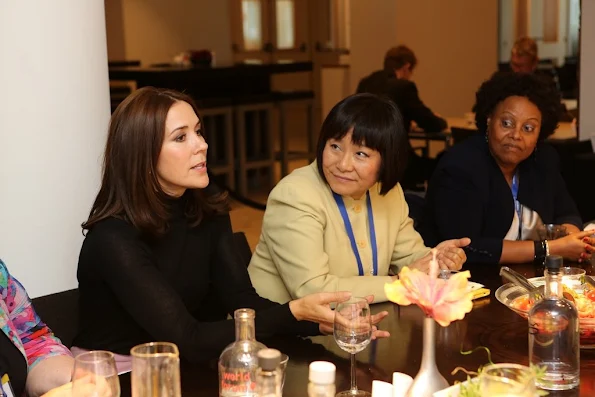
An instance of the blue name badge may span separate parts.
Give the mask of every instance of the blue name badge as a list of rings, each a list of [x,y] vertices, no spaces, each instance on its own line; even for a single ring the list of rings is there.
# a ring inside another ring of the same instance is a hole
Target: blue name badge
[[[8,374],[4,374],[0,379],[0,396],[3,397],[15,397],[14,393],[10,384],[10,380]]]

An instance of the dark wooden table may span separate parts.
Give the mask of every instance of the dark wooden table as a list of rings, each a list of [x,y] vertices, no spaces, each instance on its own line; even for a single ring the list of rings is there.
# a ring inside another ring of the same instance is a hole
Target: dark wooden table
[[[463,320],[452,323],[448,328],[437,327],[436,357],[439,370],[451,384],[456,380],[466,380],[466,375],[461,372],[455,375],[450,374],[458,366],[473,370],[487,363],[487,355],[482,349],[470,355],[462,355],[460,351],[468,351],[480,346],[490,348],[493,362],[509,362],[528,365],[528,345],[527,322],[495,299],[494,292],[503,282],[497,274],[497,268],[485,270],[472,269],[472,279],[484,284],[492,290],[491,296],[476,301],[473,309]],[[422,329],[423,315],[417,306],[401,307],[391,303],[373,304],[373,311],[388,310],[390,315],[381,323],[381,328],[390,331],[392,337],[372,342],[363,352],[357,354],[358,366],[358,387],[370,391],[372,380],[392,381],[392,372],[404,372],[414,377],[419,368],[422,350]],[[349,356],[337,347],[331,335],[306,340],[289,338],[263,341],[267,346],[277,348],[290,356],[283,395],[287,397],[302,397],[307,395],[308,366],[311,361],[324,360],[333,362],[337,367],[336,391],[349,388]],[[183,396],[216,396],[218,392],[216,362],[208,366],[196,367],[182,364],[182,392]],[[595,396],[595,351],[581,350],[581,381],[580,390],[550,393],[550,396]],[[535,276],[532,266],[516,268],[529,277]],[[123,378],[122,389],[130,387]]]
[[[313,71],[312,62],[279,62],[277,63],[249,64],[233,64],[214,67],[115,67],[109,68],[109,80],[114,81],[135,81],[137,88],[148,86],[175,89],[186,93],[199,102],[205,99],[219,98],[232,99],[269,94],[273,91],[271,76],[277,74]]]

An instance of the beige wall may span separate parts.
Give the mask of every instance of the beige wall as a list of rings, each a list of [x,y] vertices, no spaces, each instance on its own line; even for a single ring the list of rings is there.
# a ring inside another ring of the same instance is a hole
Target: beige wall
[[[126,51],[124,37],[124,25],[122,3],[123,0],[104,0],[106,17],[106,32],[108,47],[108,60],[126,60]]]
[[[350,85],[350,69],[347,67],[323,67],[321,71],[321,79],[323,83],[321,89],[321,106],[322,118],[324,119],[335,105],[344,98],[352,93]]]
[[[435,111],[444,116],[458,116],[469,111],[474,103],[474,94],[481,83],[496,71],[498,59],[498,1],[479,1],[457,0],[440,1],[430,0],[399,0],[397,5],[396,24],[396,43],[404,43],[414,50],[419,60],[419,64],[414,75],[422,100]]]
[[[154,63],[170,62],[174,56],[183,51],[191,49],[210,49],[215,51],[218,65],[231,62],[231,39],[228,0],[105,0],[107,28],[108,56],[110,60],[139,59],[145,66]]]
[[[374,0],[374,7],[370,7],[370,1],[351,0],[351,29],[350,82],[351,92],[355,92],[359,79],[382,67],[383,57],[387,49],[398,44],[406,44],[414,50],[420,61],[414,75],[422,100],[435,111],[445,116],[460,116],[469,111],[474,103],[474,94],[482,81],[490,77],[497,69],[498,55],[498,1],[451,0],[447,1],[427,0]]]
[[[382,68],[384,55],[387,49],[395,45],[396,29],[396,18],[397,0],[373,0],[373,7],[370,0],[350,0],[351,47],[350,52],[350,81],[351,93],[355,92],[359,80],[374,71]]]

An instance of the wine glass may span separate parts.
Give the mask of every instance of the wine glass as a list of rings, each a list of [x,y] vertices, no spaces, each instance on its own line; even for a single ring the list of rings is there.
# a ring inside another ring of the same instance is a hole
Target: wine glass
[[[343,391],[337,394],[337,396],[362,396],[371,397],[369,392],[358,390],[356,383],[356,369],[355,354],[364,350],[371,340],[372,336],[372,327],[368,302],[365,298],[352,298],[349,300],[338,304],[335,310],[334,329],[334,338],[340,348],[345,351],[351,354],[351,386],[350,390]]]
[[[106,351],[89,351],[76,356],[74,366],[72,378],[72,397],[120,397],[120,385],[115,360],[113,353]]]

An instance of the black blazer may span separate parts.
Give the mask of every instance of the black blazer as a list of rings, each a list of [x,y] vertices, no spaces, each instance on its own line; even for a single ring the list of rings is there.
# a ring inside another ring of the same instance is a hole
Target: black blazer
[[[438,132],[444,130],[447,126],[446,121],[433,113],[420,99],[417,88],[414,82],[407,80],[395,78],[394,73],[381,70],[375,72],[361,80],[358,85],[357,93],[370,93],[387,97],[395,103],[403,116],[405,129],[409,131],[411,127],[411,121],[415,121],[420,128],[427,132]]]
[[[449,150],[440,161],[429,184],[424,212],[418,228],[427,246],[433,246],[446,239],[469,237],[472,241],[466,252],[469,263],[499,263],[504,238],[510,227],[514,213],[514,205],[511,190],[500,169],[489,151],[485,136],[481,134],[470,138]],[[546,143],[539,143],[536,152],[519,165],[519,188],[518,199],[520,203],[537,212],[545,223],[563,224],[567,223],[582,227],[581,218],[574,202],[568,192],[559,170],[558,157],[554,149]]]

